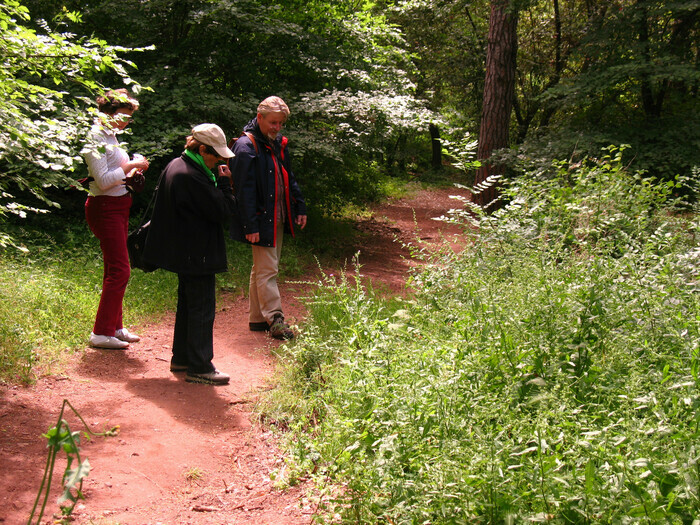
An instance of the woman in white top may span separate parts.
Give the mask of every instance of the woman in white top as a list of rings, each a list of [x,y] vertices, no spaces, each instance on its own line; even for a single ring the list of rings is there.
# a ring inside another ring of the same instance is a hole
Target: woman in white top
[[[138,103],[125,88],[106,92],[96,100],[101,115],[91,132],[91,143],[85,156],[90,177],[89,194],[85,206],[87,223],[95,236],[99,239],[103,258],[104,268],[102,292],[93,330],[90,336],[90,345],[98,348],[121,349],[141,339],[136,335],[129,333],[123,325],[122,314],[122,302],[130,274],[130,267],[126,241],[127,237],[129,213],[133,198],[125,185],[126,180],[146,170],[150,164],[144,157],[135,155],[132,160],[119,143],[116,135],[131,122],[133,113],[138,109]]]

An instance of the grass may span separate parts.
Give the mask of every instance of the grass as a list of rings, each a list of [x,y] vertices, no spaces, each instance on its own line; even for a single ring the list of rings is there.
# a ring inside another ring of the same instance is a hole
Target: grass
[[[2,349],[0,376],[7,380],[31,381],[35,375],[52,372],[67,355],[84,348],[93,323],[101,289],[102,263],[98,242],[89,233],[84,225],[77,225],[53,236],[34,230],[20,230],[13,232],[15,238],[21,241],[28,250],[24,253],[10,249],[5,252],[0,267],[0,345]],[[164,273],[145,274],[134,270],[124,301],[126,323],[138,326],[157,320],[165,308],[174,308],[174,278]]]
[[[99,301],[102,277],[102,260],[98,241],[89,231],[83,219],[47,216],[9,226],[5,229],[26,251],[9,248],[4,251],[0,260],[0,381],[29,383],[42,374],[60,372],[66,359],[85,348]],[[177,275],[160,270],[149,274],[134,269],[124,299],[124,318],[127,325],[136,329],[159,322],[165,312],[176,308]],[[242,244],[229,241],[227,247],[230,271],[217,275],[217,284],[220,291],[234,294],[247,293],[249,274],[252,261],[250,249]],[[312,255],[321,238],[304,234],[297,242],[286,240],[281,267],[281,279],[294,278],[315,263]],[[330,230],[349,232],[346,222],[334,221],[323,226],[324,232],[334,235]],[[338,245],[342,244],[342,235],[335,235]]]
[[[204,479],[206,472],[198,467],[190,467],[185,470],[183,474],[184,479],[189,483],[196,483]]]
[[[439,255],[412,277],[413,296],[407,299],[379,297],[369,286],[346,279],[322,279],[308,302],[311,313],[302,338],[284,347],[278,389],[271,392],[262,407],[264,417],[286,433],[286,483],[312,476],[320,492],[320,523],[660,523],[695,524],[700,511],[700,469],[698,461],[700,414],[700,252],[695,235],[700,227],[696,213],[680,213],[673,207],[676,185],[658,185],[624,170],[614,150],[612,154],[576,167],[556,164],[548,174],[525,176],[506,188],[511,203],[492,217],[481,217],[478,233],[465,253]]]

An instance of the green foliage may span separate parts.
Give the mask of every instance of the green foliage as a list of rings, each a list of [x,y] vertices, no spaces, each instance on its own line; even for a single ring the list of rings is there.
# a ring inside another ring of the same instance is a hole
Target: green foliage
[[[92,432],[82,417],[68,401],[64,399],[56,426],[50,428],[44,436],[48,441],[49,451],[42,481],[28,521],[28,525],[40,525],[44,514],[50,493],[56,459],[60,451],[66,452],[67,464],[63,476],[63,492],[57,501],[61,508],[61,512],[65,519],[69,518],[78,500],[84,498],[82,491],[83,480],[89,475],[90,465],[87,459],[81,459],[79,446],[80,442],[80,432],[72,431],[63,416],[66,406],[70,408],[84,426],[86,436],[115,436],[118,432],[118,426],[102,433]],[[74,461],[78,464],[73,466]]]
[[[90,116],[85,110],[85,96],[100,89],[99,77],[110,71],[129,83],[133,83],[126,70],[135,65],[119,56],[127,49],[109,45],[100,39],[84,37],[51,29],[46,22],[39,22],[40,32],[30,27],[29,9],[15,0],[10,0],[0,5],[0,105],[0,166],[3,176],[0,180],[0,220],[10,214],[24,216],[27,211],[36,211],[35,207],[15,200],[14,193],[19,190],[29,192],[49,206],[54,204],[44,190],[49,187],[67,187],[72,181],[68,175],[79,159],[79,138],[85,135],[89,127]],[[79,14],[63,11],[60,18],[70,21],[79,21]],[[11,242],[4,233],[0,238],[0,247]]]
[[[676,2],[657,0],[627,1],[597,1],[559,0],[514,2],[518,12],[518,50],[515,95],[511,129],[511,142],[518,157],[543,157],[546,164],[553,158],[594,155],[609,143],[630,144],[626,158],[632,168],[670,181],[678,174],[689,175],[691,168],[700,164],[700,123],[698,119],[698,46],[700,31],[700,13],[695,0]],[[453,138],[464,130],[473,134],[478,130],[483,92],[483,74],[489,6],[487,2],[445,2],[433,0],[403,0],[392,7],[390,19],[398,23],[404,34],[418,71],[412,78],[433,109],[448,123],[446,131]]]
[[[398,24],[404,34],[418,72],[412,79],[416,84],[418,93],[430,101],[430,107],[440,113],[443,118],[455,126],[473,133],[477,132],[481,111],[485,57],[485,42],[488,29],[489,2],[484,1],[457,1],[447,2],[427,0],[403,0],[390,5],[388,18]]]
[[[334,213],[349,199],[355,202],[377,198],[383,176],[411,173],[431,152],[425,126],[434,122],[453,143],[466,130],[475,131],[481,110],[485,42],[489,2],[415,0],[396,2],[305,2],[200,0],[183,2],[124,0],[116,10],[111,2],[93,0],[64,3],[26,0],[29,11],[13,1],[2,8],[8,34],[20,37],[0,40],[0,51],[9,70],[4,107],[11,118],[3,120],[16,146],[4,158],[2,192],[7,193],[4,213],[25,214],[43,206],[25,200],[17,191],[34,192],[55,203],[49,186],[67,186],[77,162],[81,137],[89,123],[89,96],[102,84],[133,83],[125,69],[137,64],[136,80],[155,89],[142,93],[129,148],[149,156],[155,174],[179,151],[191,126],[206,120],[219,123],[229,136],[238,135],[260,99],[274,92],[285,98],[293,109],[287,132],[296,156],[296,171],[307,191],[310,204]],[[627,154],[635,168],[670,181],[699,163],[700,125],[697,121],[697,47],[700,16],[695,2],[582,2],[565,0],[557,2],[519,2],[519,57],[513,135],[515,142],[525,141],[519,156],[565,157],[575,150],[589,156],[610,142],[631,144]],[[158,52],[134,53],[155,44]]]
[[[102,261],[98,241],[92,236],[83,222],[68,227],[45,221],[45,217],[36,217],[33,222],[41,223],[45,229],[16,230],[9,231],[26,253],[7,248],[0,263],[0,377],[14,381],[30,382],[35,375],[48,369],[61,359],[63,352],[84,348],[93,323],[100,295],[102,276]],[[155,320],[164,310],[175,306],[176,276],[161,272],[149,274],[134,270],[125,297],[125,318],[135,325]]]
[[[311,320],[300,339],[286,347],[282,391],[273,393],[267,404],[269,418],[292,430],[288,434],[288,482],[310,474],[322,487],[323,522],[366,523],[506,523],[527,522],[578,523],[691,523],[700,511],[700,473],[696,462],[700,420],[700,320],[698,216],[678,212],[669,198],[677,184],[657,183],[624,171],[620,151],[613,148],[607,155],[578,164],[556,163],[551,170],[505,185],[511,204],[464,230],[471,242],[461,254],[442,254],[412,277],[413,297],[388,301],[348,278],[327,276],[310,302]]]
[[[538,240],[540,228],[548,230],[548,243],[558,249],[599,255],[620,257],[632,250],[642,249],[637,244],[646,236],[653,236],[669,219],[658,214],[661,207],[687,205],[682,197],[690,193],[695,195],[697,183],[688,177],[678,177],[673,181],[658,181],[641,173],[631,173],[623,167],[624,147],[609,147],[599,159],[586,159],[575,163],[570,161],[555,163],[550,170],[528,174],[518,177],[504,193],[506,199],[510,199],[510,206],[518,208],[522,202],[535,200],[539,206],[537,214],[527,215],[526,220],[530,221],[533,234]]]
[[[416,95],[409,73],[414,67],[400,31],[389,23],[379,7],[348,2],[209,1],[179,2],[125,0],[116,11],[112,2],[89,2],[82,13],[82,22],[69,24],[74,32],[89,31],[106,40],[133,47],[156,45],[158,52],[128,55],[140,68],[136,76],[140,82],[154,87],[152,92],[143,92],[129,142],[130,149],[153,159],[151,170],[156,173],[182,148],[183,140],[193,125],[206,121],[219,123],[229,137],[239,135],[244,125],[254,116],[258,101],[274,92],[284,98],[293,112],[284,134],[289,136],[296,172],[311,206],[336,214],[349,199],[356,204],[378,198],[382,176],[403,173],[415,156],[429,154],[429,142],[420,139],[430,120],[439,120]],[[27,0],[33,13],[50,19],[58,8],[50,3]]]
[[[643,171],[670,181],[679,174],[688,176],[692,167],[700,164],[700,122],[698,118],[697,88],[700,77],[697,66],[700,18],[697,2],[670,2],[655,0],[644,0],[639,2],[591,3],[585,17],[576,3],[560,2],[561,42],[557,59],[534,61],[535,66],[558,62],[561,68],[556,75],[541,75],[527,83],[534,96],[523,95],[518,123],[537,126],[527,136],[521,128],[518,142],[526,141],[519,154],[526,156],[542,155],[547,148],[556,149],[555,156],[561,159],[575,151],[578,156],[595,155],[599,149],[610,143],[630,144],[627,159],[633,170]],[[532,60],[523,57],[522,63],[532,72]],[[528,120],[529,107],[541,112],[538,122],[533,112]],[[540,45],[541,52],[551,54],[551,46]],[[538,18],[533,16],[531,23],[537,23]]]

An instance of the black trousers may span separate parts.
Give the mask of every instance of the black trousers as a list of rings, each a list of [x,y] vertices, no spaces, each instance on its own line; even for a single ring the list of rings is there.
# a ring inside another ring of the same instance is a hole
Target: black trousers
[[[173,363],[180,365],[188,365],[188,373],[207,373],[216,369],[212,363],[213,355],[213,328],[215,316],[215,275],[192,275],[178,274],[178,300],[174,332],[173,349]]]

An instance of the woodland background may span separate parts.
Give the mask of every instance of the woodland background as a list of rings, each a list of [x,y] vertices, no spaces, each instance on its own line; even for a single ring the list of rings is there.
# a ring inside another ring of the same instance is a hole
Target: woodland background
[[[464,251],[432,254],[410,244],[411,254],[425,264],[407,276],[406,295],[383,294],[361,279],[322,274],[304,303],[308,310],[298,339],[277,349],[275,387],[258,406],[261,420],[281,435],[286,461],[274,479],[279,488],[311,480],[319,502],[318,523],[628,523],[697,525],[700,514],[700,251],[698,247],[700,166],[700,0],[303,1],[100,1],[6,0],[0,6],[0,272],[0,377],[9,384],[26,383],[60,365],[60,357],[83,351],[102,279],[99,248],[83,223],[83,195],[74,182],[86,173],[80,153],[95,112],[93,99],[104,87],[132,87],[142,104],[124,141],[151,160],[147,190],[137,198],[133,220],[149,197],[161,168],[180,151],[192,126],[207,121],[221,125],[228,136],[238,135],[262,98],[277,93],[293,111],[287,126],[297,176],[310,204],[308,234],[285,248],[282,270],[299,276],[327,252],[336,257],[353,236],[352,221],[371,202],[430,181],[471,186],[473,197],[447,218],[463,225]],[[125,301],[126,316],[138,326],[173,308],[175,280],[171,274],[134,272]],[[245,245],[229,243],[230,271],[217,280],[221,290],[245,290],[250,260]]]
[[[125,0],[120,2],[8,0],[0,8],[0,118],[1,215],[23,212],[22,206],[43,207],[81,200],[60,194],[86,171],[79,155],[95,93],[103,87],[130,87],[137,91],[142,104],[128,138],[131,150],[153,159],[153,175],[180,150],[185,136],[195,124],[209,120],[222,126],[229,137],[238,135],[261,99],[273,93],[284,98],[293,110],[286,132],[294,144],[295,166],[315,212],[330,214],[345,205],[379,198],[384,175],[409,176],[441,163],[435,137],[459,160],[474,152],[481,129],[480,160],[498,151],[492,171],[510,176],[546,165],[552,159],[575,159],[598,154],[603,146],[628,144],[624,159],[633,168],[668,181],[678,174],[690,174],[700,157],[700,114],[698,110],[700,5],[698,1],[608,0],[376,1],[191,1]]]

